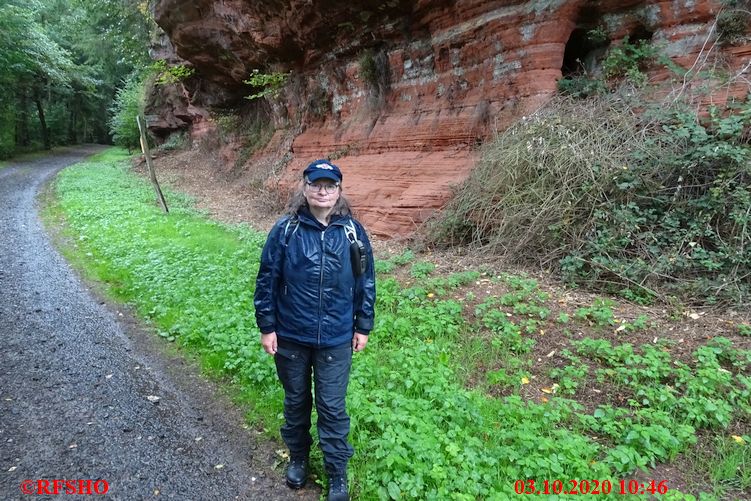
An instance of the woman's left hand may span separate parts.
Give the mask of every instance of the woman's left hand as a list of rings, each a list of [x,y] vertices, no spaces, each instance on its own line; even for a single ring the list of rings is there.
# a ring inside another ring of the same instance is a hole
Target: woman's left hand
[[[365,347],[368,341],[368,335],[361,334],[356,332],[354,335],[352,343],[353,351],[357,352],[362,351]]]

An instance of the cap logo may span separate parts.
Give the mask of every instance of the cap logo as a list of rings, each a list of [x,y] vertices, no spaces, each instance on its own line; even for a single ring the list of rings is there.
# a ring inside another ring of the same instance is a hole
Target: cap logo
[[[324,163],[319,163],[321,164],[316,164],[316,168],[329,170],[333,170],[333,167],[328,164]]]

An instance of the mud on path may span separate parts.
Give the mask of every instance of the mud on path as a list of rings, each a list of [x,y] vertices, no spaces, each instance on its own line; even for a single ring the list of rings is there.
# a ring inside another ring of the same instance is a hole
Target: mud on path
[[[294,493],[284,486],[281,472],[273,469],[276,446],[244,427],[242,413],[215,384],[202,377],[195,365],[173,351],[160,338],[142,328],[128,312],[108,304],[85,285],[53,247],[38,217],[36,195],[59,170],[103,149],[97,146],[64,149],[44,158],[13,164],[0,170],[0,424],[0,499],[66,499],[64,484],[58,496],[40,494],[38,480],[49,481],[45,492],[52,492],[54,479],[106,481],[108,499],[246,500],[318,499],[319,491],[315,486]],[[36,493],[33,497],[23,493],[22,485]]]

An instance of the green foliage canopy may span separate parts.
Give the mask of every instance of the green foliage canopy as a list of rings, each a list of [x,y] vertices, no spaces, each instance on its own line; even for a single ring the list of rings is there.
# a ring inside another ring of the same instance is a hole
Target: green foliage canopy
[[[134,0],[71,0],[31,1],[5,0],[0,3],[0,64],[3,68],[0,83],[0,159],[21,151],[81,142],[110,142],[107,118],[112,101],[131,73],[144,71],[150,61],[147,53],[150,32],[153,26],[146,3]]]

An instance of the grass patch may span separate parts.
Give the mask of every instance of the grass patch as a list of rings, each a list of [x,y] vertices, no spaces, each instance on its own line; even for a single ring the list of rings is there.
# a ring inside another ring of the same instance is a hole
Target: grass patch
[[[691,467],[701,475],[708,477],[712,487],[712,494],[720,498],[734,499],[740,492],[747,491],[751,486],[751,448],[741,436],[733,435],[729,436],[712,436],[701,442],[687,454]]]
[[[533,354],[545,331],[552,332],[562,316],[552,314],[552,299],[530,278],[505,275],[493,279],[508,291],[478,301],[470,289],[480,273],[472,271],[439,277],[431,264],[407,253],[377,264],[379,275],[376,323],[367,351],[355,355],[348,398],[356,455],[351,464],[354,494],[361,499],[507,499],[515,496],[515,481],[535,479],[540,490],[545,479],[609,479],[615,487],[611,495],[577,496],[577,499],[623,499],[616,486],[629,472],[669,460],[692,445],[697,427],[721,433],[731,422],[749,420],[749,353],[719,339],[698,349],[694,365],[678,364],[657,349],[642,350],[590,342],[570,346],[573,368],[562,371],[556,384],[567,392],[550,391],[544,400],[530,399],[525,391],[543,376]],[[51,219],[64,218],[69,245],[66,252],[90,276],[104,283],[113,297],[129,303],[164,336],[200,356],[207,372],[227,378],[237,389],[237,400],[248,406],[248,419],[277,439],[281,416],[282,394],[271,359],[261,349],[253,317],[252,294],[265,235],[242,227],[230,227],[209,221],[194,209],[189,199],[167,190],[171,214],[161,214],[149,184],[129,172],[124,151],[111,150],[61,172],[53,187],[57,198],[48,211]],[[623,407],[606,402],[590,411],[575,400],[584,362],[602,371],[603,381],[614,380],[632,394],[650,393]],[[611,304],[602,300],[578,316],[571,310],[566,326],[611,328]],[[409,264],[410,287],[388,274]],[[466,384],[472,374],[483,379],[473,390]],[[475,305],[474,316],[466,314],[469,301]],[[676,492],[670,499],[690,499]]]

